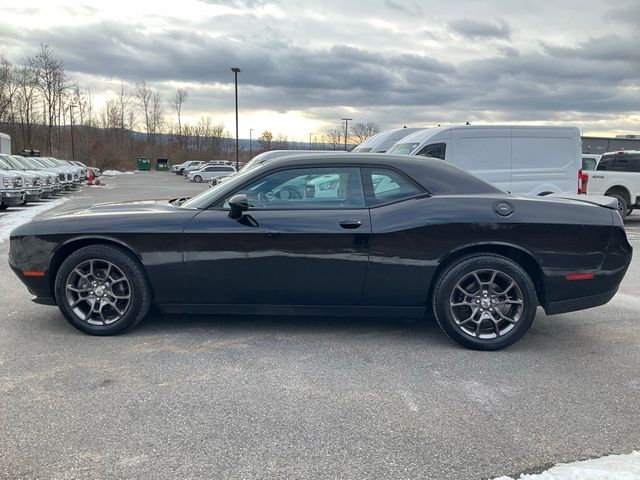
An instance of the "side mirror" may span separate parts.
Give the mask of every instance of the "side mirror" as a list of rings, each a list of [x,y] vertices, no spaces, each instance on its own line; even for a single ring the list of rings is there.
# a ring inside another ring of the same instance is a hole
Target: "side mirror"
[[[230,208],[229,217],[236,220],[240,219],[243,215],[243,213],[249,209],[249,203],[246,194],[237,194],[229,199],[229,204]]]

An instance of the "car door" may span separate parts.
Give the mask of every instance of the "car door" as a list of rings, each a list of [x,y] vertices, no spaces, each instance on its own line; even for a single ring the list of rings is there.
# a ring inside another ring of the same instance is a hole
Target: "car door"
[[[437,264],[425,255],[434,244],[438,244],[440,232],[431,227],[428,217],[420,211],[419,206],[427,194],[423,188],[401,172],[387,167],[363,168],[362,173],[367,201],[371,209],[372,235],[370,243],[370,260],[361,305],[366,306],[422,307],[426,304],[429,281]]]
[[[268,173],[233,192],[225,200],[195,216],[184,231],[184,261],[192,294],[191,302],[201,304],[302,305],[358,305],[366,276],[371,230],[370,216],[364,200],[360,168],[341,167],[283,168]],[[235,194],[246,194],[251,206],[242,218],[235,220],[229,217],[228,199]]]

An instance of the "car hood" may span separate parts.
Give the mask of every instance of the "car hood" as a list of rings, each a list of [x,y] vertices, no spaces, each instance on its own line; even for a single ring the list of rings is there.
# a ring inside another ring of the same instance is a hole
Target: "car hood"
[[[170,204],[167,199],[156,199],[154,200],[133,201],[102,203],[93,205],[89,207],[63,212],[53,215],[53,218],[67,217],[86,216],[102,215],[121,214],[125,215],[130,214],[160,214],[166,212],[174,212],[179,206]]]

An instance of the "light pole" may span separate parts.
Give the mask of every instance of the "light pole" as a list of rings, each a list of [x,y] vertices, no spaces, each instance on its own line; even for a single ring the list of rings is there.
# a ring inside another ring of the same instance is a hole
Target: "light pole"
[[[315,132],[310,132],[309,135],[309,148],[311,151],[312,147],[312,134]]]
[[[72,161],[75,161],[74,136],[73,133],[73,126],[74,128],[73,121],[73,111],[72,109],[77,107],[76,105],[70,104],[69,107],[70,116],[71,134],[72,157]]]
[[[254,130],[255,129],[250,129],[250,151],[249,160],[251,160],[252,156],[252,133]]]
[[[235,109],[236,131],[236,169],[239,170],[239,137],[238,130],[239,132],[238,125],[238,75],[241,71],[239,67],[232,67],[230,71],[234,72],[235,80]]]
[[[343,120],[345,123],[345,136],[344,147],[345,151],[347,151],[347,147],[348,131],[348,122],[352,120],[351,118],[342,118],[342,122]]]

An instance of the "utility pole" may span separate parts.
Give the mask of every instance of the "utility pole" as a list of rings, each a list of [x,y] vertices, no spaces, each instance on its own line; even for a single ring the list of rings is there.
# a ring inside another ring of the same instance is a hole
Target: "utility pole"
[[[254,130],[255,129],[250,129],[250,151],[249,160],[251,160],[252,156],[252,133]]]
[[[73,108],[76,108],[76,105],[69,105],[70,118],[71,132],[71,138],[72,156],[72,160],[75,161],[74,136],[73,133],[74,124],[73,123]]]
[[[348,122],[352,120],[351,118],[342,118],[342,122],[343,120],[345,123],[345,135],[344,146],[344,150],[347,151],[348,130]]]
[[[235,109],[236,131],[236,170],[239,170],[239,131],[238,124],[239,126],[238,117],[238,74],[242,71],[237,67],[232,67],[230,71],[234,72],[235,80]]]

